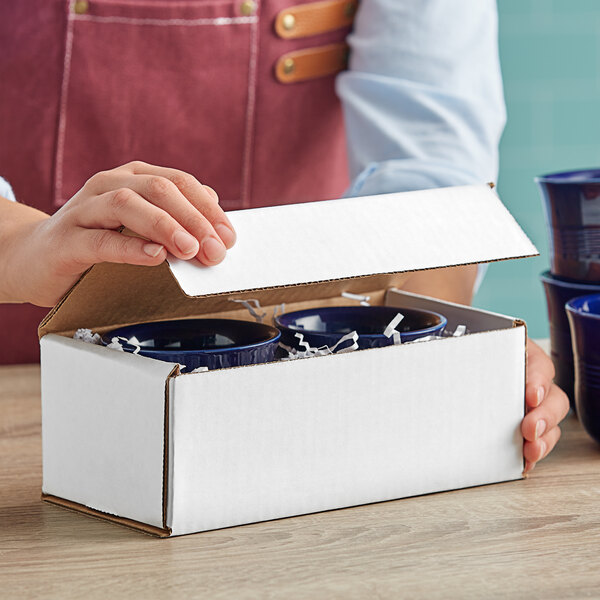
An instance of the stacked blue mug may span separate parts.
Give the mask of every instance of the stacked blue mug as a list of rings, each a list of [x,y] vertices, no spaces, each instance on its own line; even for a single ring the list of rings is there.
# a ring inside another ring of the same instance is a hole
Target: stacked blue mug
[[[600,168],[549,174],[536,178],[542,197],[549,237],[551,270],[540,274],[546,295],[550,325],[551,356],[556,370],[555,382],[568,394],[572,407],[577,413],[588,433],[600,442],[600,422],[596,422],[595,414],[600,415],[600,388],[596,382],[596,367],[600,371],[600,353],[591,352],[593,344],[588,338],[593,336],[599,316],[594,312],[600,305]],[[583,302],[573,300],[587,295],[588,300]],[[598,294],[598,303],[591,300]]]

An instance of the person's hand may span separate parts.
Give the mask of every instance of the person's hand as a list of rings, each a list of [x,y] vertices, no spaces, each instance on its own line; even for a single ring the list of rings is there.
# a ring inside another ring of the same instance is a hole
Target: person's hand
[[[141,162],[133,162],[115,169],[99,173],[90,178],[76,195],[51,217],[35,211],[41,217],[23,220],[9,237],[7,261],[10,265],[10,285],[12,301],[24,301],[44,306],[53,306],[75,282],[83,272],[95,263],[106,262],[153,266],[164,261],[168,252],[181,259],[197,258],[203,264],[209,266],[221,262],[235,242],[235,233],[229,220],[219,205],[217,194],[187,173],[173,169],[154,166]],[[125,235],[117,231],[123,226],[146,239]],[[18,205],[6,208],[15,212],[18,223]]]
[[[554,374],[554,368],[551,360],[538,345],[528,339],[527,352],[527,374],[525,399],[527,407],[527,413],[522,422],[521,428],[524,441],[525,472],[531,471],[537,462],[546,456],[553,448],[559,440],[561,433],[559,425],[569,411],[569,403],[567,395],[556,385],[552,381]]]

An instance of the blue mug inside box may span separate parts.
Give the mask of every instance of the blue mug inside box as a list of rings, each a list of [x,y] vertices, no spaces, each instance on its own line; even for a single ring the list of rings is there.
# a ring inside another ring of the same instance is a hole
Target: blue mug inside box
[[[89,330],[78,330],[75,337],[96,343],[100,341],[106,347],[168,362],[181,364],[181,373],[258,364],[280,359],[306,358],[312,356],[366,349],[435,338],[443,335],[447,320],[442,314],[422,309],[381,306],[316,306],[303,310],[287,312],[273,317],[274,326],[261,322],[270,311],[255,312],[262,309],[256,299],[253,305],[244,301],[249,311],[244,318],[199,318],[140,323],[109,330],[99,338]],[[250,321],[254,317],[258,322]]]
[[[332,306],[312,308],[285,313],[275,318],[275,323],[282,333],[282,343],[299,350],[303,341],[314,347],[326,347],[334,350],[346,337],[350,341],[354,339],[359,349],[375,348],[403,342],[410,342],[430,336],[435,337],[442,335],[448,319],[438,313],[411,308],[397,308],[381,306]],[[355,339],[351,335],[356,334]]]
[[[268,362],[274,359],[281,334],[277,328],[261,323],[230,319],[207,319],[200,318],[137,324],[111,330],[102,336],[102,342],[105,346],[120,347],[125,351],[160,360],[182,364],[182,372],[190,372],[203,368],[208,370]]]

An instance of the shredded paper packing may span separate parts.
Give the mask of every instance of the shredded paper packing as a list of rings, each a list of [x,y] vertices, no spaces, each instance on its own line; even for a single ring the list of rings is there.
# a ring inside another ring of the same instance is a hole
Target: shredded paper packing
[[[311,347],[309,343],[305,341],[302,333],[296,333],[295,335],[299,340],[298,344],[305,350],[299,350],[280,343],[279,346],[283,349],[288,352],[288,356],[279,360],[293,360],[303,358],[309,358],[315,356],[323,356],[335,353],[344,353],[351,352],[358,349],[358,334],[354,331],[345,335],[332,347],[325,345],[321,347]],[[348,346],[339,348],[349,341],[353,342]]]
[[[248,299],[248,300],[229,298],[230,301],[242,304],[249,312],[254,319],[259,323],[263,323],[264,319],[267,315],[267,312],[261,307],[260,302],[256,299]],[[257,311],[261,311],[260,313]]]
[[[388,338],[392,337],[394,345],[401,344],[401,334],[395,329],[404,318],[404,314],[398,313],[387,326],[384,330],[383,334]]]
[[[79,328],[73,336],[74,339],[98,345],[102,345],[101,336],[97,333],[93,333],[91,329]]]
[[[276,305],[274,308],[273,313],[273,319],[274,321],[277,316],[284,314],[285,310],[285,305],[286,304],[282,303],[280,305]]]
[[[139,354],[141,347],[139,341],[136,337],[127,338],[119,336],[114,336],[116,337],[111,338],[111,343],[106,346],[109,348],[115,349],[119,351],[124,351],[124,350],[121,344],[121,341],[126,344],[135,346],[134,354]]]
[[[460,337],[466,334],[467,330],[467,329],[465,325],[458,325],[452,335],[454,337]]]
[[[355,294],[348,292],[342,292],[341,296],[347,299],[355,300],[359,302],[361,306],[370,306],[370,296]]]

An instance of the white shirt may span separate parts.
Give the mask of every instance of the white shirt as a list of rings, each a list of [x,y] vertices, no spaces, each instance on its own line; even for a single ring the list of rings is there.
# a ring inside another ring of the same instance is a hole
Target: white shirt
[[[12,189],[8,182],[0,176],[0,196],[8,199],[14,201],[16,200]]]

